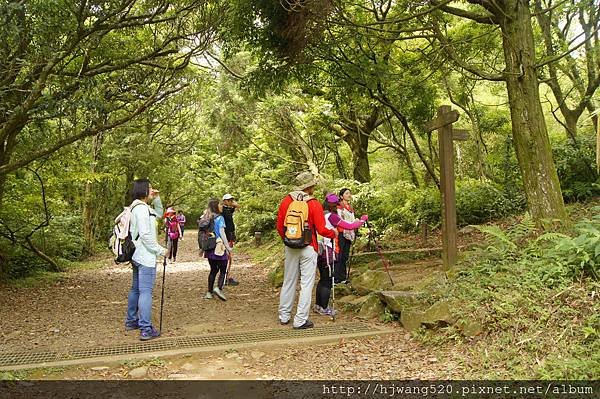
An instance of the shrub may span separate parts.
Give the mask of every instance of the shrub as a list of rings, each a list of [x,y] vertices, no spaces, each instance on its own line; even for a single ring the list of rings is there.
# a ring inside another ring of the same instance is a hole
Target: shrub
[[[523,211],[526,205],[524,196],[522,194],[516,198],[511,198],[509,193],[494,184],[490,182],[484,182],[477,180],[467,180],[458,182],[456,195],[457,207],[457,221],[458,225],[478,224],[483,223],[517,213]]]
[[[553,144],[553,155],[564,199],[568,202],[579,201],[587,199],[600,194],[600,187],[596,170],[595,155],[595,136],[589,135],[582,135],[577,138],[578,142],[577,147],[571,142],[566,140]]]

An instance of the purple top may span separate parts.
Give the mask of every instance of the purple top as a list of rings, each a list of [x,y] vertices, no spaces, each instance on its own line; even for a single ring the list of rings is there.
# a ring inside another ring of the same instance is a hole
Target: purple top
[[[336,213],[330,213],[329,218],[329,222],[335,227],[340,227],[344,229],[351,230],[356,229],[362,227],[363,223],[364,223],[361,219],[351,223],[343,220],[342,220],[340,216]]]

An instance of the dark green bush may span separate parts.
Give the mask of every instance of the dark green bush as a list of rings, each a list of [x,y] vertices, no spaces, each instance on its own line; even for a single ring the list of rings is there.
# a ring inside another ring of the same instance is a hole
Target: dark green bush
[[[515,198],[511,197],[508,193],[490,182],[484,182],[476,180],[466,180],[458,183],[456,196],[457,200],[457,221],[459,225],[479,224],[520,212],[524,210],[526,205],[524,196],[521,194]]]
[[[553,155],[564,199],[568,202],[581,201],[595,196],[600,195],[599,177],[596,171],[595,152],[595,136],[591,135],[582,135],[577,138],[577,146],[571,141],[564,140],[553,144]]]

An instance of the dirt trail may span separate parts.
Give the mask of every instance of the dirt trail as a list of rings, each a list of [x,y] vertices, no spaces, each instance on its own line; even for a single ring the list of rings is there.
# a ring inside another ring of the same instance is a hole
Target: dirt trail
[[[396,325],[397,333],[391,335],[344,341],[335,344],[270,348],[185,355],[162,360],[109,365],[105,367],[82,366],[33,372],[29,377],[42,378],[120,379],[125,378],[214,379],[272,378],[322,379],[327,378],[458,378],[463,374],[452,353],[436,354],[412,341],[406,331]],[[131,276],[129,266],[115,265],[108,258],[102,268],[69,273],[67,277],[53,284],[29,288],[2,287],[3,294],[0,298],[0,352],[28,351],[51,351],[139,342],[137,333],[124,331],[126,302]],[[186,232],[185,240],[181,242],[177,262],[167,265],[163,322],[163,336],[168,337],[291,327],[278,325],[277,310],[279,290],[270,287],[267,277],[268,270],[254,266],[242,255],[235,254],[232,273],[241,283],[237,287],[226,287],[227,303],[217,299],[207,300],[202,298],[207,288],[208,262],[198,256],[195,232]],[[161,264],[154,293],[154,323],[158,325],[158,314],[162,276]],[[329,318],[311,314],[311,319],[318,325],[333,323]],[[337,323],[353,321],[355,315],[342,312]]]

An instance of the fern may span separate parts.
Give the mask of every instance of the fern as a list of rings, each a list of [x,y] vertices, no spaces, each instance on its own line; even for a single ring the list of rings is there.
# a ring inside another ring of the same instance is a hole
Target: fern
[[[497,226],[483,226],[473,225],[473,227],[494,239],[496,244],[501,244],[499,250],[504,250],[517,251],[518,247],[511,239],[508,234]]]

